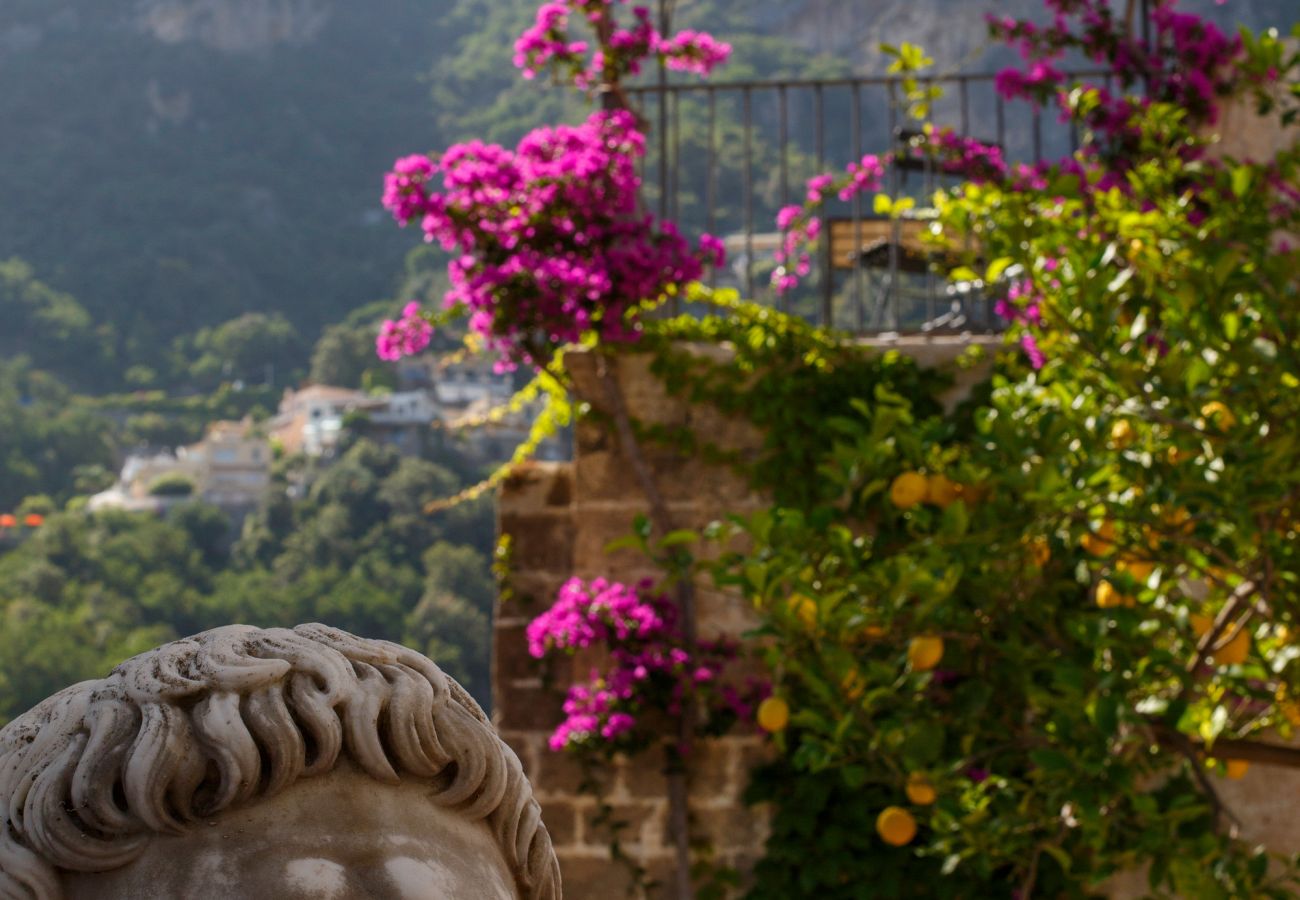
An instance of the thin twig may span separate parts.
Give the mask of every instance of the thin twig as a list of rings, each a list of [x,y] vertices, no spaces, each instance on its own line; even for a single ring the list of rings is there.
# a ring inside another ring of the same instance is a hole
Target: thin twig
[[[1204,748],[1201,744],[1194,742],[1180,732],[1162,725],[1156,725],[1155,732],[1158,742],[1174,748],[1187,760],[1194,777],[1211,806],[1216,827],[1225,816],[1232,825],[1231,835],[1235,837],[1236,831],[1240,828],[1241,822],[1223,802],[1217,790],[1206,772],[1201,758]],[[1219,743],[1231,743],[1225,740]]]
[[[1246,600],[1255,593],[1254,581],[1246,580],[1234,590],[1229,600],[1217,615],[1212,625],[1199,639],[1194,657],[1187,665],[1186,671],[1193,673],[1199,669],[1212,652],[1220,650],[1234,639],[1246,625],[1255,609],[1249,608],[1236,624],[1227,640],[1219,640]]]
[[[1043,851],[1043,846],[1040,842],[1035,848],[1030,863],[1029,869],[1024,882],[1021,887],[1017,895],[1018,900],[1031,900],[1037,877],[1039,864]]]

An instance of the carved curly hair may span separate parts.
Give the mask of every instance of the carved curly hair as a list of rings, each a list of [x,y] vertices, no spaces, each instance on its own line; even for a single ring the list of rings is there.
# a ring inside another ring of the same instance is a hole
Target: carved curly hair
[[[188,824],[257,798],[269,797],[301,779],[329,772],[344,753],[376,780],[398,782],[400,773],[429,781],[434,802],[489,825],[524,900],[560,900],[558,861],[518,758],[497,736],[480,707],[459,685],[423,655],[393,643],[364,639],[315,623],[290,630],[228,626],[168,644],[122,663],[105,679],[80,683],[56,694],[0,730],[0,900],[58,900],[63,894],[57,869],[94,873],[128,865],[144,850],[154,833],[184,833]]]

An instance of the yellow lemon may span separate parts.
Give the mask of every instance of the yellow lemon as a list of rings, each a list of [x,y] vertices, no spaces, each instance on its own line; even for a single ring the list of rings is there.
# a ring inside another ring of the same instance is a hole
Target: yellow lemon
[[[1103,609],[1109,609],[1124,606],[1131,607],[1135,606],[1135,599],[1121,593],[1108,581],[1102,580],[1098,585],[1096,591],[1096,604]]]
[[[1242,627],[1232,634],[1228,643],[1210,655],[1211,661],[1218,665],[1233,665],[1243,663],[1248,657],[1252,639],[1246,628]],[[1210,631],[1214,622],[1213,618],[1200,614],[1191,614],[1188,619],[1196,636],[1200,638]],[[1221,634],[1217,640],[1221,642],[1225,635]]]
[[[1238,780],[1245,776],[1249,768],[1249,764],[1246,760],[1228,759],[1225,765],[1227,778],[1233,780]]]
[[[1199,613],[1193,613],[1189,615],[1189,622],[1192,627],[1193,631],[1198,638],[1202,636],[1209,631],[1213,624],[1213,618]]]
[[[1145,584],[1149,580],[1155,569],[1155,562],[1140,559],[1130,556],[1126,556],[1119,561],[1116,567],[1118,571],[1128,575],[1141,584]]]
[[[1040,568],[1044,567],[1051,559],[1051,551],[1050,544],[1047,538],[1043,537],[1037,537],[1026,541],[1030,558],[1034,565]]]
[[[914,839],[917,829],[916,821],[907,810],[896,806],[890,806],[883,810],[879,815],[876,822],[876,828],[881,839],[892,846],[899,847],[906,845]]]
[[[908,648],[908,662],[915,671],[928,671],[937,666],[944,654],[944,643],[942,638],[935,636],[919,636],[912,639]]]
[[[1294,728],[1300,728],[1300,703],[1289,699],[1286,686],[1282,685],[1277,688],[1275,695],[1279,710],[1288,723]]]
[[[846,673],[841,682],[841,687],[847,698],[851,701],[855,701],[860,698],[865,689],[865,684],[859,672],[855,669]]]
[[[1102,522],[1095,531],[1084,535],[1081,540],[1081,544],[1086,552],[1095,556],[1105,556],[1114,551],[1115,527],[1114,522],[1108,519]]]
[[[1147,548],[1152,551],[1156,551],[1160,549],[1162,538],[1161,534],[1155,529],[1149,526],[1143,525],[1143,532]]]
[[[1161,515],[1161,520],[1166,529],[1180,534],[1189,534],[1195,529],[1195,524],[1192,520],[1190,512],[1185,507],[1176,507],[1166,511]]]
[[[908,509],[917,505],[925,500],[928,492],[928,479],[923,475],[916,472],[906,472],[896,477],[890,486],[890,498],[892,503],[900,509]]]
[[[909,801],[916,805],[925,806],[933,804],[937,798],[937,793],[927,776],[922,773],[913,773],[909,776],[905,789]]]
[[[1245,662],[1249,655],[1251,644],[1251,637],[1247,630],[1243,627],[1236,632],[1226,646],[1216,651],[1213,655],[1214,661],[1220,665],[1237,665]]]
[[[801,594],[792,594],[787,602],[787,608],[806,628],[811,629],[816,626],[818,614],[818,605],[813,599]]]
[[[771,733],[776,733],[782,731],[788,726],[790,714],[789,706],[785,700],[779,697],[773,696],[767,698],[760,703],[757,713],[757,722],[762,729]]]
[[[1117,449],[1125,449],[1133,443],[1136,437],[1136,433],[1131,422],[1125,419],[1115,420],[1110,429],[1109,438],[1110,445]]]
[[[1278,706],[1284,717],[1293,728],[1300,728],[1300,703],[1293,701],[1287,701]]]
[[[1235,415],[1227,405],[1220,401],[1212,401],[1203,405],[1200,411],[1202,416],[1218,431],[1225,432],[1234,428],[1238,422]]]
[[[927,483],[926,502],[945,509],[962,496],[960,486],[942,474],[928,476]]]

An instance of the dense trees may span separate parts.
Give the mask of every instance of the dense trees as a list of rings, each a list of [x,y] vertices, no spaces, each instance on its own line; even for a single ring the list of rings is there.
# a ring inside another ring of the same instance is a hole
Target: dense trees
[[[493,533],[489,506],[483,503],[439,516],[425,516],[422,504],[459,488],[459,477],[435,462],[400,457],[393,450],[360,440],[332,467],[315,473],[291,465],[284,473],[311,485],[299,503],[278,492],[233,535],[230,521],[216,508],[196,503],[181,505],[166,519],[114,511],[54,515],[34,534],[0,559],[0,721],[7,720],[63,685],[103,674],[121,658],[169,639],[230,622],[283,627],[317,619],[367,636],[401,641],[429,653],[484,701],[487,697],[488,620],[493,592],[487,562]]]
[[[115,466],[113,443],[108,422],[92,411],[71,402],[71,392],[57,377],[32,369],[28,357],[7,358],[0,353],[0,512],[9,511],[26,496],[49,493],[62,497],[68,494],[79,478]]]

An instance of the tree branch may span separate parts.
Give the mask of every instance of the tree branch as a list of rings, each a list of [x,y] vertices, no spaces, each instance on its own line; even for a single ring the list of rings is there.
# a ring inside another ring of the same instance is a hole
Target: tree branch
[[[692,900],[694,893],[691,878],[688,787],[686,764],[694,744],[697,710],[692,693],[688,689],[684,694],[682,712],[678,720],[677,746],[670,749],[666,775],[669,797],[669,814],[676,859],[676,897],[680,900]],[[610,367],[608,357],[602,353],[596,353],[596,369],[614,425],[620,449],[630,465],[650,508],[651,523],[661,538],[673,530],[671,515],[649,464],[636,437],[618,379]],[[678,573],[677,598],[685,648],[692,659],[697,657],[697,633],[693,584],[688,573]]]

